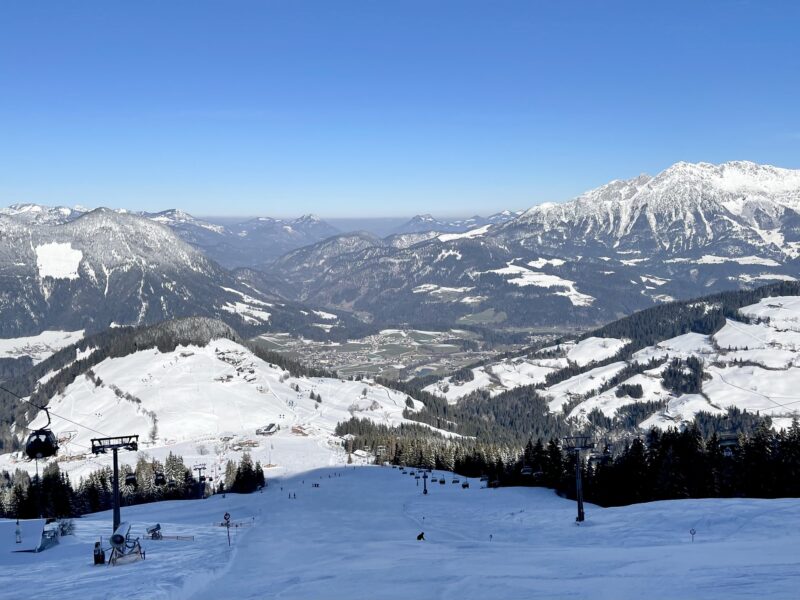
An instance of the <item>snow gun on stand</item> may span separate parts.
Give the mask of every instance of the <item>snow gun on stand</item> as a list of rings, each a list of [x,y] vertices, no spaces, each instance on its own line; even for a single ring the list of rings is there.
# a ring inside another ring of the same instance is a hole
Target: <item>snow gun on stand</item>
[[[130,538],[130,531],[131,526],[129,522],[124,522],[119,525],[110,538],[111,548],[111,554],[109,560],[109,565],[125,564],[145,559],[145,553],[141,547],[138,538]]]

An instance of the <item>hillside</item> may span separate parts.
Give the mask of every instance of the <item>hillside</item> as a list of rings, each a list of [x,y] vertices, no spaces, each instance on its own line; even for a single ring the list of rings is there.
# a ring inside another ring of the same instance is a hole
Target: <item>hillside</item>
[[[140,435],[140,450],[162,461],[169,452],[179,453],[188,461],[201,461],[218,466],[248,450],[264,464],[273,464],[272,474],[298,471],[329,464],[344,464],[347,458],[340,439],[333,434],[337,423],[356,417],[391,426],[410,422],[403,416],[404,410],[418,411],[423,405],[405,394],[374,383],[313,376],[313,372],[274,356],[246,347],[231,329],[219,322],[193,319],[107,337],[93,337],[67,348],[37,366],[32,375],[37,378],[31,401],[49,406],[53,430],[62,442],[57,460],[63,470],[76,478],[108,463],[110,457],[93,458],[87,453],[93,436]],[[11,430],[24,435],[23,425],[32,430],[47,423],[43,412],[28,422],[24,414],[36,411],[6,398],[3,405],[15,407],[17,420]],[[0,455],[0,469],[32,469],[34,465],[13,453]],[[256,435],[255,429],[273,424],[281,429],[269,438]],[[8,384],[23,396],[25,379]],[[127,463],[136,463],[135,453],[120,459]]]
[[[423,390],[455,403],[470,397],[488,395],[502,405],[508,395],[534,393],[547,402],[550,411],[580,426],[607,429],[623,414],[640,407],[635,425],[642,429],[671,427],[691,423],[699,412],[723,416],[730,408],[770,417],[775,428],[787,428],[800,409],[800,397],[793,392],[800,380],[800,286],[793,283],[770,285],[751,291],[731,292],[652,308],[612,323],[575,340],[566,340],[553,347],[531,350],[527,354],[477,366],[428,384]],[[680,376],[680,371],[693,368],[698,371],[690,377]]]

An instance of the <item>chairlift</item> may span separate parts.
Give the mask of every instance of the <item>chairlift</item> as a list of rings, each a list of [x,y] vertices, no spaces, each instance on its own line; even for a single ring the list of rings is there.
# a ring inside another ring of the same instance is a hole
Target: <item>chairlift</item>
[[[206,477],[204,475],[200,475],[199,479],[199,483],[200,482],[202,483],[206,481]]]
[[[444,485],[446,483],[445,478],[441,478],[439,481],[440,485]]]
[[[166,479],[163,473],[164,472],[156,472],[154,476],[154,481],[155,485],[161,486],[166,484]]]
[[[524,476],[532,476],[533,474],[533,468],[528,466],[526,466],[521,469],[521,475]]]
[[[452,480],[453,485],[454,484],[456,484],[460,483],[460,481],[458,477],[454,477]]]
[[[471,486],[470,485],[468,481],[464,481],[461,485],[462,489],[467,489]]]
[[[137,487],[137,482],[135,474],[131,473],[130,473],[126,475],[125,480],[125,485],[133,487]]]
[[[56,437],[49,428],[51,422],[48,410],[44,407],[44,411],[47,416],[47,423],[45,427],[33,431],[28,437],[26,442],[25,451],[26,455],[32,460],[36,460],[53,456],[58,452],[58,445]]]
[[[432,483],[436,483],[438,482],[438,478],[436,477],[432,477],[431,480]]]
[[[170,479],[168,482],[168,486],[171,488],[175,488],[177,485],[176,481],[174,479]]]
[[[724,456],[729,457],[733,456],[734,449],[739,447],[739,443],[738,434],[732,431],[730,431],[719,434],[719,444]]]
[[[489,477],[485,475],[484,475],[480,477],[480,481],[483,482],[487,482],[489,481]]]

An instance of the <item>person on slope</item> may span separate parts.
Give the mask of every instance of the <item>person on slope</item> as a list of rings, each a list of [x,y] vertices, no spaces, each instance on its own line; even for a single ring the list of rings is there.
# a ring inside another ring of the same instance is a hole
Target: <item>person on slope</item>
[[[424,532],[422,532],[417,536],[417,540],[420,541],[425,541]]]

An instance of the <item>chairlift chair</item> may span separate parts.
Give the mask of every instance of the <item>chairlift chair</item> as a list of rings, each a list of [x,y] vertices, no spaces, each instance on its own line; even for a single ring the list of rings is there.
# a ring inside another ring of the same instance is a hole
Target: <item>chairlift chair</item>
[[[168,486],[171,488],[175,488],[177,485],[176,481],[174,479],[170,479],[168,483]]]
[[[454,477],[452,480],[453,485],[454,484],[456,484],[460,483],[460,481],[458,477]]]
[[[126,475],[125,480],[125,485],[133,487],[137,487],[137,482],[135,474],[130,473]]]
[[[48,410],[45,408],[44,410],[48,420],[46,426],[36,430],[31,433],[26,440],[25,451],[26,455],[32,460],[36,460],[53,456],[58,452],[58,445],[56,437],[49,428],[51,422]]]
[[[526,466],[521,469],[521,475],[524,476],[532,476],[533,474],[533,468],[529,466]]]
[[[470,485],[468,481],[465,481],[461,484],[462,488],[463,489],[467,489],[471,486]]]
[[[440,485],[444,485],[446,483],[445,478],[441,478],[439,481]]]
[[[733,456],[734,449],[739,446],[738,434],[731,431],[729,432],[721,433],[719,436],[719,445],[724,455],[727,457]]]
[[[155,485],[162,486],[166,484],[166,479],[163,473],[164,472],[156,472],[154,476],[154,481]]]

